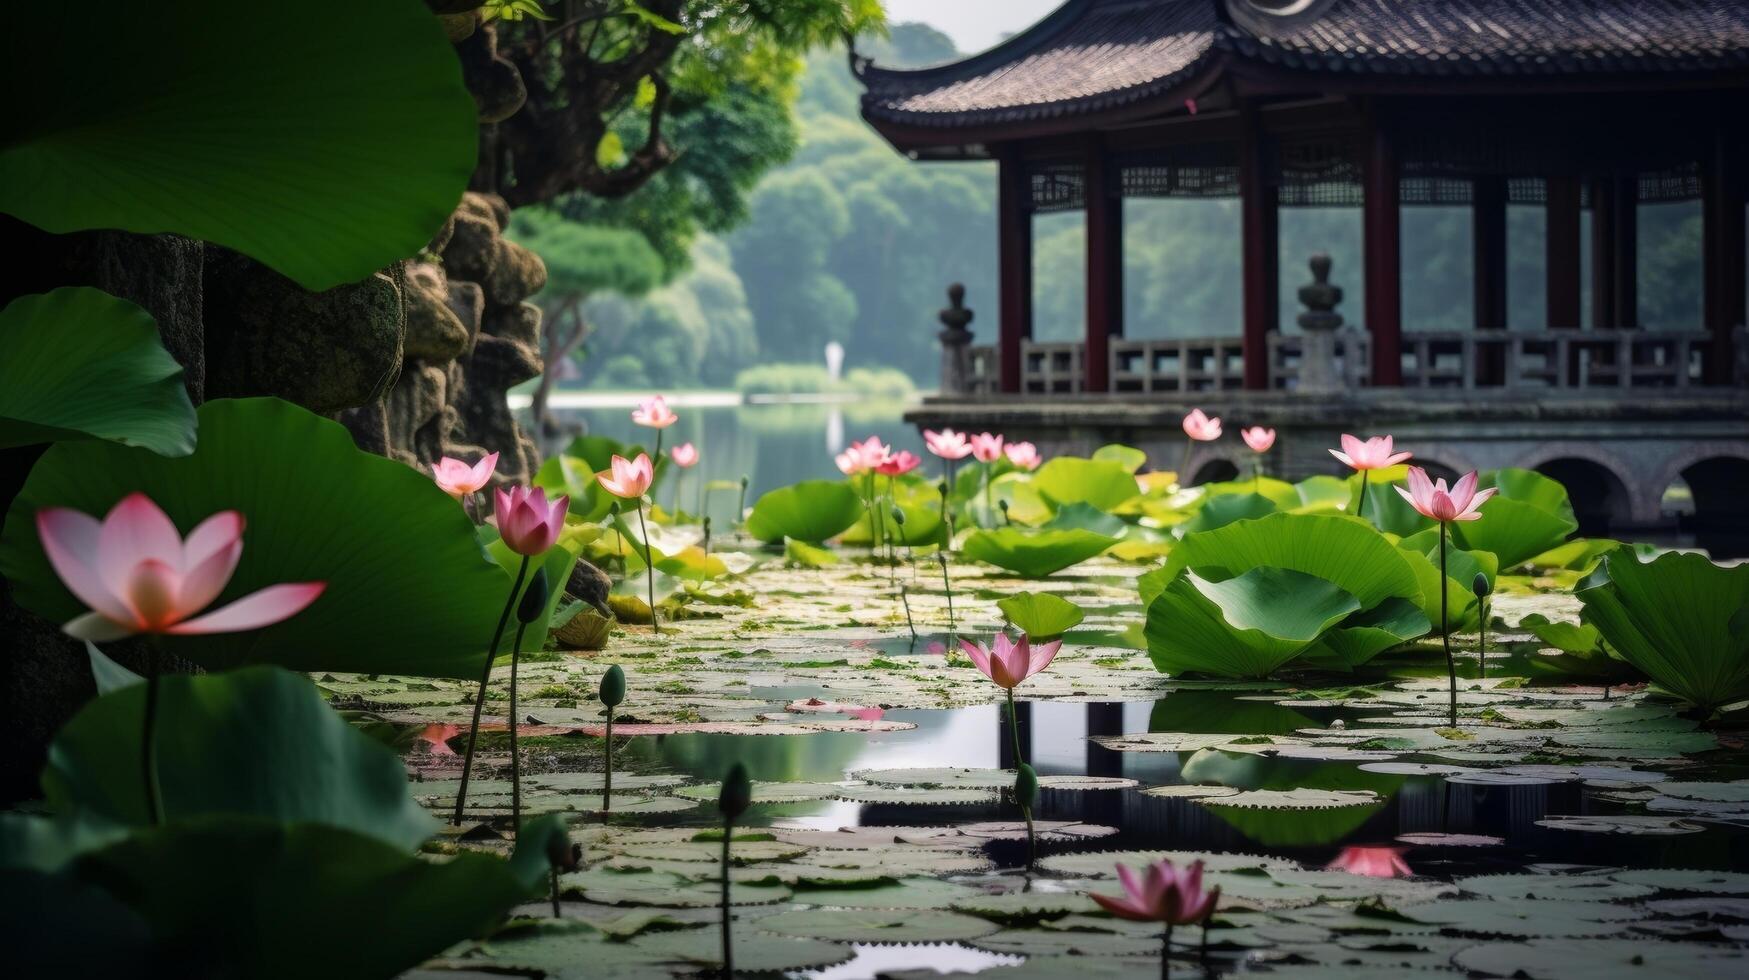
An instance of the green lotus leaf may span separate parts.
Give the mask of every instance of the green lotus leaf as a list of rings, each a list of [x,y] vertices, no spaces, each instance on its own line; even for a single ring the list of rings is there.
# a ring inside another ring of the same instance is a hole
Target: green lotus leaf
[[[815,480],[801,482],[765,493],[755,503],[746,525],[749,533],[758,540],[773,543],[789,538],[817,544],[850,528],[863,514],[863,504],[849,483]]]
[[[537,560],[530,560],[530,577],[536,567],[544,567],[549,588],[548,597],[540,617],[529,624],[526,629],[525,649],[539,649],[552,625],[554,615],[565,594],[565,583],[569,582],[571,572],[579,556],[579,552],[571,550],[562,540]],[[491,525],[481,525],[476,531],[488,553],[514,582],[514,577],[523,557],[514,552],[501,540],[495,527]],[[500,655],[508,657],[512,643],[508,637],[501,646]],[[508,596],[508,585],[504,591]]]
[[[997,605],[1011,623],[1035,641],[1046,641],[1059,637],[1083,621],[1085,614],[1081,607],[1070,601],[1049,593],[1021,592],[998,601]]]
[[[215,815],[235,815],[329,825],[372,837],[410,853],[436,830],[436,822],[408,793],[404,764],[393,751],[340,719],[306,677],[273,667],[254,667],[217,674],[164,676],[160,681],[156,749],[162,809],[170,821]],[[63,727],[51,745],[43,777],[45,798],[57,809],[140,827],[152,823],[144,796],[139,741],[146,698],[146,687],[137,683],[91,701]]]
[[[543,463],[531,483],[546,490],[549,497],[564,494],[569,496],[568,515],[591,523],[606,518],[617,498],[600,486],[595,474],[610,470],[612,456],[617,455],[630,460],[650,451],[640,444],[625,444],[606,436],[585,435],[577,437],[561,452],[549,457]],[[653,478],[650,492],[652,496],[670,470],[669,459],[665,456],[654,461]],[[620,501],[622,509],[632,506],[629,502]]]
[[[1145,632],[1151,658],[1158,670],[1176,675],[1191,672],[1229,677],[1266,677],[1298,656],[1316,641],[1323,632],[1361,608],[1355,597],[1330,581],[1293,570],[1263,566],[1220,581],[1207,580],[1194,572],[1179,575],[1148,605]]]
[[[1221,528],[1242,520],[1250,520],[1266,516],[1279,510],[1276,503],[1267,497],[1256,493],[1245,492],[1221,494],[1207,499],[1190,518],[1174,529],[1186,534]]]
[[[1351,498],[1351,491],[1345,479],[1327,475],[1315,475],[1293,485],[1298,499],[1297,511],[1346,510]]]
[[[1091,459],[1096,462],[1111,462],[1122,466],[1133,475],[1146,463],[1147,456],[1144,451],[1134,447],[1115,443],[1102,446],[1092,454]]]
[[[1398,465],[1362,473],[1357,471],[1344,479],[1350,491],[1350,498],[1345,510],[1348,514],[1361,517],[1385,532],[1405,536],[1431,526],[1432,522],[1422,516],[1391,487],[1406,484],[1408,465]],[[1364,478],[1366,485],[1365,514],[1361,513],[1360,492]]]
[[[277,583],[325,580],[328,588],[311,606],[288,620],[246,633],[156,638],[167,651],[212,670],[267,662],[302,671],[322,670],[474,678],[512,580],[485,554],[464,511],[423,472],[359,450],[344,427],[276,398],[207,401],[198,411],[201,437],[193,455],[174,459],[105,441],[57,442],[37,461],[8,514],[0,542],[0,572],[11,581],[16,602],[55,623],[65,622],[87,611],[64,587],[43,554],[32,518],[42,506],[63,506],[101,516],[130,491],[143,491],[159,504],[184,533],[215,512],[236,508],[246,520],[241,561],[216,606]]]
[[[1452,538],[1464,549],[1489,551],[1495,554],[1501,569],[1512,568],[1559,545],[1577,530],[1578,525],[1565,489],[1560,483],[1533,471],[1507,468],[1490,474],[1488,481],[1500,491],[1482,506],[1480,520],[1453,523]]]
[[[822,568],[839,563],[838,555],[829,549],[811,545],[789,538],[785,543],[785,557],[790,563],[808,568]]]
[[[243,252],[315,291],[354,281],[418,252],[446,222],[477,163],[478,112],[441,25],[420,0],[321,0],[295,5],[189,0],[167,5],[95,0],[82,5],[44,7],[28,37],[15,34],[0,68],[5,91],[53,93],[53,97],[18,101],[0,155],[0,209],[55,234],[99,228],[187,235]],[[145,51],[169,70],[142,70],[139,55]]]
[[[1058,506],[1084,502],[1102,510],[1110,510],[1138,495],[1139,489],[1133,472],[1122,463],[1065,456],[1049,460],[1032,475],[1031,485],[1048,500]]]
[[[1061,506],[1052,517],[1040,526],[1051,529],[1080,529],[1112,537],[1122,537],[1131,526],[1123,520],[1085,502],[1078,502]]]
[[[1241,477],[1233,480],[1213,482],[1200,485],[1196,489],[1201,491],[1203,501],[1208,502],[1220,497],[1232,495],[1257,495],[1266,499],[1278,509],[1289,509],[1297,506],[1302,502],[1296,485],[1270,477],[1253,478]]]
[[[1385,651],[1428,633],[1433,627],[1429,619],[1413,601],[1399,597],[1391,597],[1373,608],[1353,614],[1323,636],[1318,646],[1305,655],[1313,663],[1338,665],[1348,668],[1359,666]]]
[[[1472,629],[1478,625],[1481,608],[1473,589],[1474,576],[1480,572],[1492,585],[1496,577],[1496,560],[1493,553],[1485,551],[1464,551],[1447,541],[1447,572],[1444,582],[1447,622],[1451,633]],[[1413,567],[1421,586],[1420,608],[1436,633],[1440,619],[1440,608],[1437,527],[1400,540],[1399,549]]]
[[[945,527],[938,504],[939,496],[932,491],[925,502],[919,493],[906,500],[902,495],[898,506],[906,517],[902,527],[892,520],[889,507],[884,501],[877,504],[886,534],[896,545],[917,547],[942,544],[945,539]],[[866,510],[853,526],[838,537],[842,544],[872,545],[875,540],[870,515]]]
[[[164,348],[153,317],[137,305],[93,288],[71,287],[18,298],[0,310],[0,347],[7,355],[0,363],[0,448],[76,439],[105,439],[171,456],[187,455],[195,448],[195,411],[184,387],[183,369]]]
[[[1605,554],[1622,546],[1622,542],[1606,538],[1579,538],[1561,544],[1527,560],[1523,564],[1542,569],[1562,569],[1583,572],[1592,570]]]
[[[539,894],[544,878],[546,832],[554,829],[549,819],[524,824],[523,835],[532,842],[509,861],[466,851],[437,864],[371,837],[337,827],[237,817],[203,817],[141,830],[122,842],[83,857],[71,872],[123,899],[150,924],[156,941],[189,956],[178,965],[196,975],[274,978],[395,976],[497,922],[512,907]]]
[[[1630,550],[1620,548],[1603,560],[1609,581],[1578,591],[1585,621],[1595,627],[1614,652],[1661,687],[1709,713],[1720,706],[1749,697],[1749,615],[1749,564],[1724,569],[1699,554],[1668,553],[1642,564]]]
[[[979,530],[968,536],[960,550],[964,557],[998,566],[1030,578],[1041,578],[1101,554],[1116,542],[1115,538],[1085,530],[1031,530],[1015,527],[1006,527],[993,530]]]
[[[1261,566],[1289,569],[1328,580],[1353,596],[1365,610],[1389,597],[1398,596],[1420,601],[1421,585],[1405,556],[1364,521],[1340,515],[1278,513],[1254,520],[1242,520],[1217,529],[1186,535],[1172,551],[1163,569],[1142,577],[1143,601],[1186,568],[1195,568],[1203,578],[1227,578]]]

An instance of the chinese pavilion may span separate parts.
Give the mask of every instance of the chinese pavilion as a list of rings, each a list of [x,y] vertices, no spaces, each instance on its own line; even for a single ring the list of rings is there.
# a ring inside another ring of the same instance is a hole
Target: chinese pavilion
[[[1736,0],[1070,0],[1033,27],[962,61],[916,70],[888,70],[854,57],[866,120],[899,150],[918,160],[992,159],[998,163],[999,307],[995,346],[949,347],[942,395],[916,414],[921,422],[1034,428],[1046,441],[1170,433],[1189,399],[1270,425],[1426,424],[1427,404],[1440,401],[1448,424],[1472,409],[1497,429],[1523,419],[1626,420],[1619,428],[1642,444],[1577,454],[1610,472],[1619,513],[1647,523],[1658,516],[1656,480],[1722,456],[1749,475],[1749,403],[1744,396],[1746,295],[1745,192],[1749,172],[1749,4]],[[1237,198],[1243,320],[1216,337],[1129,340],[1124,330],[1124,201],[1144,197]],[[1335,270],[1360,279],[1365,322],[1340,329],[1328,283],[1307,287],[1303,332],[1281,331],[1279,218],[1285,208],[1351,206],[1360,210],[1362,269]],[[1403,321],[1402,209],[1425,205],[1469,209],[1474,329],[1429,331]],[[1668,200],[1700,202],[1702,322],[1679,330],[1639,328],[1636,210]],[[1033,341],[1033,216],[1062,209],[1085,214],[1085,335],[1074,343]],[[1531,329],[1507,321],[1507,206],[1542,208],[1546,320]],[[1571,427],[1508,438],[1491,449],[1450,440],[1449,465],[1544,465],[1530,441],[1573,443],[1606,439]],[[1693,443],[1660,455],[1651,441]]]

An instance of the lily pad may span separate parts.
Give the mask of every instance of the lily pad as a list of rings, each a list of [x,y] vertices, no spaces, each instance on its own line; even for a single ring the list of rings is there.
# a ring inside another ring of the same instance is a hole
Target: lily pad
[[[1589,939],[1582,941],[1548,939],[1521,943],[1495,943],[1473,946],[1454,955],[1453,963],[1462,969],[1488,975],[1539,980],[1619,980],[1637,977],[1662,980],[1711,980],[1744,969],[1749,960],[1742,951],[1680,944],[1621,939]]]
[[[768,492],[755,502],[746,524],[748,533],[761,541],[776,542],[789,538],[817,544],[850,528],[862,515],[863,505],[853,488],[841,481],[804,481]]]
[[[1000,529],[975,531],[962,543],[960,551],[965,557],[1007,569],[1029,578],[1042,578],[1099,555],[1116,542],[1115,538],[1080,529],[1032,530],[1015,527],[1005,527]]]
[[[884,943],[944,942],[972,939],[995,932],[999,926],[980,918],[940,909],[882,909],[878,908],[836,909],[809,908],[790,911],[759,919],[758,926],[761,930],[786,935],[847,942]]]

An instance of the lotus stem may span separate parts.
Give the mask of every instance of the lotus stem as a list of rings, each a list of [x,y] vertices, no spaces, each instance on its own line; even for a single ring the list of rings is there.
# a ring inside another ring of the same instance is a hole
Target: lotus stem
[[[1189,475],[1188,470],[1194,443],[1187,440],[1177,478],[1177,485],[1182,489],[1189,487]]]
[[[953,604],[951,582],[949,573],[947,553],[942,550],[937,556],[941,565],[947,602],[947,608],[949,619],[949,629],[950,639],[957,637],[957,626]]]
[[[647,527],[644,518],[640,501],[637,505],[637,512],[640,524],[640,531],[643,538],[649,603],[653,633],[660,635],[659,619],[654,598],[653,555],[648,538]]]
[[[614,761],[613,754],[613,738],[612,734],[614,709],[610,707],[607,714],[604,743],[605,759],[605,765],[603,799],[603,824],[607,824],[611,811],[612,778]]]
[[[1447,568],[1446,522],[1439,523],[1439,556],[1441,587],[1440,592],[1441,638],[1448,669],[1449,691],[1449,723],[1454,729],[1457,725],[1457,690],[1455,664],[1451,649],[1448,625],[1448,610],[1449,598],[1448,589],[1444,588]]]
[[[1171,960],[1172,924],[1168,922],[1163,934],[1162,962],[1161,975],[1164,980],[1169,980],[1171,973],[1170,958]]]
[[[723,968],[722,973],[723,980],[732,980],[734,973],[732,951],[730,901],[730,846],[732,835],[733,819],[725,819],[721,852],[721,935]]]
[[[993,471],[995,463],[984,463],[983,480],[983,492],[985,512],[984,520],[993,522],[993,509],[991,503],[991,488]]]
[[[897,565],[895,536],[890,530],[886,535],[889,569],[889,586],[896,586],[897,582],[896,569]],[[896,510],[895,485],[895,478],[890,474],[887,483],[887,501],[890,507]]]
[[[703,548],[707,556],[711,551],[711,519],[709,515],[705,514],[702,519],[703,533]]]
[[[511,763],[512,801],[512,827],[515,838],[520,840],[520,757],[518,735],[518,667],[521,647],[527,624],[519,622],[513,643],[509,689],[509,732]]]
[[[1479,600],[1480,612],[1480,619],[1478,643],[1478,678],[1485,678],[1485,651],[1488,622],[1488,600],[1485,596]]]
[[[681,504],[681,493],[684,476],[684,470],[678,470],[675,474],[674,487],[672,495],[672,517],[677,525]]]
[[[1254,462],[1254,493],[1260,493],[1260,486],[1262,463],[1261,457]]]
[[[148,653],[145,704],[143,714],[141,746],[142,756],[142,772],[144,783],[144,796],[148,816],[153,825],[161,825],[165,822],[156,762],[156,718],[158,705],[160,677],[159,653],[156,646],[149,644]]]
[[[527,573],[530,559],[523,555],[517,574],[495,630],[483,668],[464,757],[464,763],[452,823],[458,827],[462,820],[471,768],[474,757],[482,709],[488,686],[490,674],[505,627],[518,598]]]
[[[740,488],[737,508],[735,518],[734,525],[739,526],[743,520],[746,511],[745,504],[745,498],[749,482],[749,478],[744,474],[740,482]]]
[[[1365,506],[1367,498],[1369,479],[1369,470],[1361,470],[1362,481],[1357,508],[1359,516],[1371,520],[1367,517]]]
[[[559,870],[556,864],[549,868],[550,880],[551,901],[554,919],[561,918],[559,879]]]
[[[1016,705],[1012,688],[1007,688],[1007,706],[1015,755],[1016,767],[1026,762],[1023,752],[1019,732]]]

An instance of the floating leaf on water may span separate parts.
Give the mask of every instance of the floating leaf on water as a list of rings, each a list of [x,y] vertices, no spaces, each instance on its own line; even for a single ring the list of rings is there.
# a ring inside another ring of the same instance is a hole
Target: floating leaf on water
[[[1239,809],[1304,810],[1320,810],[1372,806],[1383,802],[1377,793],[1364,790],[1327,790],[1307,788],[1285,790],[1250,790],[1235,795],[1209,799],[1205,805]]]
[[[1703,946],[1620,939],[1588,939],[1584,941],[1558,940],[1536,940],[1526,943],[1495,943],[1473,946],[1454,955],[1453,964],[1467,971],[1535,980],[1613,980],[1636,977],[1655,978],[1662,980],[1711,980],[1744,969],[1749,960],[1742,951]]]
[[[1171,860],[1175,865],[1182,866],[1201,860],[1208,871],[1249,871],[1299,868],[1297,863],[1287,859],[1262,855],[1220,852],[1182,851],[1145,851],[1128,850],[1119,851],[1050,855],[1039,860],[1038,865],[1041,869],[1068,876],[1091,878],[1112,878],[1116,876],[1116,865],[1122,864],[1138,870],[1164,859]]]
[[[1677,818],[1629,815],[1554,815],[1536,821],[1537,825],[1554,830],[1646,836],[1668,836],[1698,833],[1704,829],[1696,824]]]
[[[969,944],[989,951],[1035,957],[1059,955],[1077,959],[1063,960],[1065,964],[1086,962],[1087,957],[1108,957],[1159,954],[1161,940],[1156,936],[1137,936],[1092,932],[1076,932],[1034,928],[1006,930],[974,940]],[[1083,976],[1085,971],[1077,966],[1068,976]]]
[[[791,803],[827,799],[835,796],[843,789],[835,784],[795,782],[769,782],[755,781],[753,785],[752,803]],[[700,801],[715,801],[720,791],[720,784],[713,784],[685,787],[675,791],[676,795]]]
[[[1624,922],[1645,917],[1647,913],[1639,908],[1609,903],[1553,899],[1523,902],[1476,899],[1449,899],[1415,905],[1401,909],[1402,914],[1417,921],[1438,925],[1450,932],[1479,936],[1508,936],[1524,938],[1609,936],[1619,933]]]
[[[977,889],[947,881],[920,876],[903,878],[891,884],[869,887],[834,889],[806,889],[796,892],[795,903],[831,908],[938,910],[980,893]]]
[[[743,926],[736,929],[733,951],[736,971],[759,972],[779,972],[827,966],[850,959],[854,952],[851,948],[823,941],[819,938],[793,938],[768,935]],[[708,966],[721,966],[721,938],[718,930],[709,928],[649,934],[637,937],[628,944],[640,951],[668,962],[677,961]],[[603,970],[593,961],[585,959],[591,976],[619,976],[619,974]],[[762,925],[775,916],[759,920]]]
[[[1483,847],[1498,846],[1504,844],[1504,838],[1482,835],[1433,833],[1429,832],[1398,835],[1395,840],[1401,843],[1417,846],[1438,847]]]
[[[836,798],[853,802],[876,804],[967,805],[989,804],[997,802],[998,796],[994,790],[986,790],[973,787],[944,787],[932,788],[901,786],[852,785],[838,788]]]
[[[1495,874],[1461,878],[1454,882],[1464,893],[1502,899],[1553,899],[1587,901],[1608,901],[1643,897],[1654,892],[1654,888],[1593,874],[1576,875],[1526,874]]]
[[[1740,872],[1659,868],[1624,871],[1610,875],[1615,881],[1656,890],[1717,894],[1736,894],[1749,895],[1749,873]]]
[[[1030,831],[1040,841],[1076,841],[1096,839],[1114,835],[1119,831],[1114,827],[1068,821],[1035,820]],[[964,825],[957,830],[968,837],[983,840],[1026,840],[1029,833],[1027,823],[1019,821],[995,821]]]
[[[932,909],[814,909],[794,910],[759,919],[758,926],[761,930],[786,935],[857,943],[903,943],[959,941],[973,939],[996,931],[998,927],[992,922],[955,912]]]
[[[1195,800],[1238,796],[1242,791],[1234,787],[1184,784],[1152,787],[1143,791],[1143,795],[1166,798],[1190,799]]]

